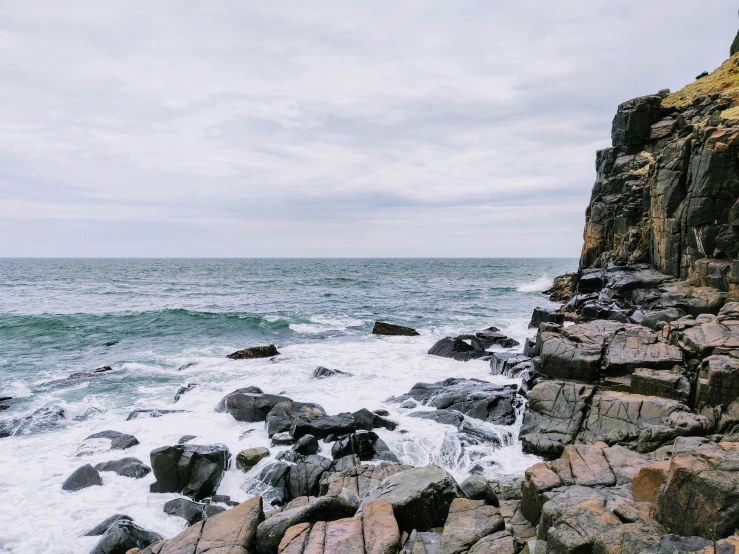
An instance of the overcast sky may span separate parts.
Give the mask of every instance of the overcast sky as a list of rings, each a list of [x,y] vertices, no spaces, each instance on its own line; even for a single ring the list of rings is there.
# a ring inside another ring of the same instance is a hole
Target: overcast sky
[[[226,1],[222,2],[3,0],[0,13],[0,256],[385,256],[578,257],[585,211],[594,177],[595,150],[610,145],[610,122],[619,102],[665,88],[677,89],[724,61],[739,23],[736,3],[728,0],[552,1]]]

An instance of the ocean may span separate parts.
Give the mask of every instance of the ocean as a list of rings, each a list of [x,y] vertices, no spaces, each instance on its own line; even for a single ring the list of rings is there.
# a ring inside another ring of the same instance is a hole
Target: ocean
[[[99,538],[81,535],[112,513],[128,514],[140,525],[170,538],[186,527],[185,521],[162,512],[163,503],[180,495],[148,493],[154,478],[133,479],[103,472],[103,484],[72,493],[60,490],[63,480],[80,465],[134,456],[148,464],[151,449],[175,443],[183,434],[197,435],[196,444],[225,443],[234,457],[242,449],[270,444],[262,424],[237,423],[230,415],[213,411],[218,401],[233,389],[251,385],[298,400],[319,403],[330,413],[383,408],[400,424],[399,430],[377,432],[404,464],[440,464],[458,479],[466,477],[474,464],[483,462],[488,479],[504,479],[519,475],[538,458],[523,454],[516,436],[521,417],[514,426],[494,429],[504,441],[503,448],[481,447],[471,452],[455,441],[454,428],[408,416],[397,404],[384,404],[386,398],[407,392],[417,381],[434,382],[454,376],[508,383],[512,380],[491,375],[488,361],[459,362],[426,354],[437,339],[495,326],[521,343],[534,332],[526,327],[534,307],[552,305],[542,293],[559,274],[577,269],[577,259],[0,259],[0,397],[11,397],[8,409],[0,412],[0,422],[26,416],[41,408],[62,409],[65,417],[23,424],[15,435],[0,439],[0,494],[6,508],[0,512],[0,552],[69,554],[89,551]],[[141,443],[131,449],[78,456],[80,444],[89,434],[110,429],[135,435]],[[246,500],[250,476],[231,466],[217,491],[237,501]],[[238,349],[274,343],[282,354],[272,359],[231,361],[225,356]],[[418,337],[381,337],[370,334],[376,320],[408,325],[420,331]],[[126,421],[128,413],[137,409],[176,409],[184,412]],[[318,365],[352,372],[353,376],[316,380],[310,376]],[[70,374],[89,371],[108,365],[113,370],[91,379],[66,379]],[[181,385],[198,384],[175,404],[174,397]]]

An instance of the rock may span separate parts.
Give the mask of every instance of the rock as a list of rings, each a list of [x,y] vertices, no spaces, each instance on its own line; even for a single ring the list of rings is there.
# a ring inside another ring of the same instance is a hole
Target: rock
[[[303,523],[330,522],[354,516],[359,504],[359,499],[355,495],[347,494],[339,494],[334,496],[324,496],[313,499],[306,505],[282,511],[265,520],[258,525],[256,533],[256,553],[261,554],[273,554],[277,553],[279,545],[287,531],[293,526]]]
[[[179,388],[174,397],[174,403],[178,402],[181,397],[188,392],[192,390],[200,384],[196,383],[187,383]]]
[[[697,392],[697,401],[712,406],[731,403],[739,399],[739,351],[735,351],[732,356],[720,355],[709,356],[703,360],[700,371]]]
[[[194,435],[184,435],[178,439],[178,444],[184,444],[198,437]]]
[[[572,287],[574,274],[569,273],[555,277],[551,288],[542,292],[544,294],[549,296],[550,301],[560,303],[567,303],[572,296]]]
[[[492,375],[499,375],[512,376],[510,373],[513,367],[530,360],[530,358],[523,354],[508,352],[493,352],[490,360],[491,372]]]
[[[149,546],[164,539],[158,534],[144,529],[129,520],[119,520],[111,525],[103,535],[96,545],[90,552],[90,554],[126,554],[130,549],[135,548],[145,549]]]
[[[486,536],[473,545],[468,554],[510,554],[516,552],[513,537],[509,531],[501,531],[490,535]]]
[[[682,310],[678,308],[666,308],[666,309],[650,311],[645,311],[639,310],[634,312],[629,319],[634,323],[645,326],[653,330],[657,330],[660,322],[670,322],[685,317],[686,313]]]
[[[436,342],[428,352],[428,354],[442,357],[451,358],[460,361],[467,361],[489,355],[483,350],[478,350],[460,338],[447,337]]]
[[[701,445],[691,450],[676,452],[671,459],[667,479],[663,487],[657,494],[655,518],[673,533],[685,536],[697,535],[709,539],[716,540],[731,535],[739,524],[739,443],[710,443]]]
[[[403,533],[403,537],[408,536],[407,540],[403,544],[403,548],[400,554],[415,553],[422,554],[437,553],[440,547],[441,539],[441,529],[425,532],[419,532],[415,530],[410,533]]]
[[[470,500],[480,500],[492,506],[497,507],[499,506],[499,501],[493,489],[487,479],[481,475],[471,475],[460,484],[460,488]]]
[[[354,375],[348,372],[343,371],[336,369],[331,369],[321,366],[320,366],[313,371],[312,376],[315,379],[322,379],[339,376],[342,377],[349,377]]]
[[[192,525],[204,519],[205,519],[204,508],[203,504],[195,502],[186,498],[179,498],[166,502],[162,510],[169,515],[180,517],[186,520],[188,525]]]
[[[289,446],[293,444],[293,439],[289,432],[280,432],[282,433],[277,433],[272,436],[270,444],[272,447],[283,446]]]
[[[66,479],[62,485],[62,490],[77,491],[92,486],[101,486],[103,483],[98,471],[90,464],[86,464],[76,470]]]
[[[94,468],[98,471],[111,471],[123,476],[138,479],[146,476],[151,472],[151,468],[147,466],[139,459],[132,457],[128,457],[117,460],[105,462],[97,464]]]
[[[381,416],[368,410],[363,408],[351,414],[355,421],[358,429],[370,431],[376,428],[384,428],[392,431],[397,428],[397,423]]]
[[[344,436],[334,443],[332,447],[332,457],[335,459],[340,459],[346,456],[357,455],[361,461],[376,459],[399,463],[397,457],[390,451],[385,442],[380,439],[377,434],[371,431],[360,431]]]
[[[253,347],[237,351],[228,355],[227,358],[234,360],[248,359],[265,358],[272,357],[280,354],[274,344],[269,344],[271,345]]]
[[[326,412],[320,405],[311,403],[294,402],[290,400],[276,404],[268,413],[265,420],[265,425],[270,438],[276,433],[288,432],[296,419],[301,418],[309,420],[318,417],[327,416]]]
[[[686,377],[679,373],[668,371],[659,371],[650,369],[640,368],[635,370],[631,377],[630,390],[635,394],[651,396],[657,396],[677,400],[683,402],[688,402],[691,390],[690,383]]]
[[[738,51],[739,53],[739,32],[738,32],[732,43],[731,47],[730,48],[730,56],[734,56]]]
[[[276,405],[285,402],[292,402],[289,398],[282,396],[269,394],[251,393],[246,393],[235,391],[226,396],[221,401],[216,409],[217,412],[226,412],[233,416],[237,421],[246,422],[254,422],[265,421],[268,414]],[[219,409],[222,405],[223,409]]]
[[[156,543],[142,550],[139,554],[185,554],[210,553],[249,554],[257,552],[256,547],[256,528],[264,519],[262,508],[262,498],[257,496],[231,509],[190,526],[178,535],[161,543]]]
[[[242,450],[236,455],[236,464],[237,468],[244,472],[249,472],[259,461],[270,456],[270,452],[267,448],[259,447]]]
[[[291,437],[295,440],[299,439],[303,436],[308,434],[312,435],[318,439],[322,439],[331,434],[338,435],[343,435],[348,434],[356,430],[356,422],[351,414],[345,413],[332,416],[321,416],[310,419],[301,416],[294,420],[290,430]]]
[[[609,375],[631,373],[637,368],[670,369],[683,363],[683,354],[678,347],[660,341],[659,335],[641,326],[628,324],[624,324],[612,337],[609,341],[604,361],[606,371]]]
[[[4,438],[16,435],[25,435],[45,430],[54,427],[66,419],[66,411],[60,407],[45,407],[39,409],[28,415],[0,422],[0,438]]]
[[[614,335],[622,326],[614,322],[597,321],[572,326],[559,332],[542,331],[537,337],[537,345],[539,349],[541,359],[538,370],[542,375],[552,379],[566,379],[584,382],[594,382],[598,380],[601,367],[601,362],[607,338]]]
[[[483,331],[476,333],[470,337],[471,345],[477,350],[487,350],[493,346],[497,346],[503,348],[512,348],[519,345],[518,341],[511,338],[498,331]]]
[[[138,409],[129,413],[127,420],[131,420],[136,419],[140,417],[147,417],[156,418],[160,417],[164,415],[176,413],[187,413],[187,410],[178,410],[156,409]]]
[[[551,309],[538,307],[534,309],[529,325],[529,327],[538,327],[540,323],[547,322],[562,325],[564,322],[564,314],[555,309]]]
[[[202,446],[185,444],[181,445],[160,447],[151,451],[151,463],[156,481],[151,487],[151,492],[178,492],[197,500],[207,497],[215,493],[229,463],[230,453],[224,445],[214,445]]]
[[[222,413],[226,411],[226,401],[231,395],[240,394],[263,394],[263,390],[261,388],[254,386],[250,386],[237,389],[228,395],[221,399],[215,409],[215,412]]]
[[[452,425],[458,428],[464,420],[464,415],[455,410],[443,409],[439,409],[431,411],[421,411],[408,414],[409,417],[431,420],[441,424]]]
[[[115,514],[110,516],[87,532],[84,536],[99,536],[104,534],[113,523],[124,520],[128,521],[132,521],[132,518],[126,515],[122,514]]]
[[[380,335],[401,336],[419,336],[419,333],[415,330],[411,328],[393,324],[377,321],[374,325],[372,332],[372,334]]]
[[[557,457],[567,444],[573,443],[585,417],[589,402],[594,392],[594,386],[558,381],[546,381],[537,385],[532,389],[529,399],[529,405],[524,417],[522,426],[519,432],[519,437],[522,442],[524,451],[547,457]]]
[[[656,504],[656,495],[659,488],[663,485],[667,478],[670,465],[669,459],[649,465],[640,468],[632,482],[632,493],[634,501],[639,502],[648,502],[652,504]]]
[[[443,525],[448,514],[451,503],[454,499],[464,495],[452,477],[444,470],[435,466],[426,467],[410,469],[388,477],[363,500],[363,505],[379,499],[386,499],[392,506],[400,530],[409,532],[415,529],[422,531]]]
[[[123,450],[138,445],[139,443],[135,436],[110,430],[107,430],[93,434],[84,439],[83,443],[90,440],[101,439],[109,439],[109,450]]]
[[[293,449],[296,453],[308,456],[309,455],[317,454],[320,449],[320,446],[317,439],[312,435],[303,435],[293,446]]]
[[[452,501],[442,535],[439,554],[460,554],[468,551],[470,547],[486,536],[504,530],[504,522],[497,508],[487,505],[482,500],[478,501],[461,498],[457,498]]]

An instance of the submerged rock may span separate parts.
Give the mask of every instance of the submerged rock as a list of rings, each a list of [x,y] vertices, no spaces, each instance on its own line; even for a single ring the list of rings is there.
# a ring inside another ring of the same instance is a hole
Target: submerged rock
[[[136,419],[142,417],[147,417],[156,418],[160,417],[164,415],[176,413],[188,413],[188,410],[180,410],[158,409],[138,409],[129,413],[127,420],[131,420]]]
[[[93,434],[84,439],[78,450],[77,456],[85,456],[110,450],[124,450],[140,444],[135,436],[118,432],[116,431],[108,430]]]
[[[251,359],[272,357],[280,354],[275,345],[271,344],[270,345],[253,347],[237,351],[228,355],[227,358],[235,360],[246,359]]]
[[[52,428],[61,422],[66,420],[67,415],[65,410],[60,407],[46,407],[38,409],[29,415],[0,422],[0,438],[4,438],[16,435],[24,435],[43,431]]]
[[[349,377],[354,375],[351,373],[336,369],[331,369],[321,366],[320,366],[313,371],[312,376],[315,379],[322,379],[339,376],[342,377]]]
[[[372,332],[372,334],[380,335],[399,336],[418,336],[420,335],[416,330],[411,328],[389,323],[377,321],[374,325]]]
[[[90,464],[86,464],[76,470],[66,479],[62,485],[62,490],[77,491],[92,486],[101,486],[103,483],[98,471]]]
[[[115,514],[110,516],[87,532],[84,536],[99,536],[104,534],[113,523],[124,520],[133,521],[131,517],[123,514]]]

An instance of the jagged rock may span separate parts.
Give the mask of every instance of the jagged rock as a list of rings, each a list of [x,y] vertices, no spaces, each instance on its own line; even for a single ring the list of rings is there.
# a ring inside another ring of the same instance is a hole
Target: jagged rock
[[[270,452],[267,448],[261,447],[256,447],[243,450],[236,455],[236,467],[242,471],[249,472],[259,461],[270,456]]]
[[[336,376],[345,377],[349,377],[354,375],[351,373],[336,369],[331,369],[321,366],[320,366],[313,371],[312,376],[315,379],[323,379]]]
[[[497,346],[503,348],[512,348],[519,345],[519,342],[498,331],[494,331],[486,330],[487,331],[477,332],[469,338],[472,347],[478,350],[487,350],[493,346]]]
[[[284,402],[292,402],[289,398],[282,396],[269,394],[249,393],[234,391],[226,396],[221,401],[216,409],[217,412],[227,412],[234,417],[237,421],[246,422],[254,422],[265,421],[268,414],[277,404]]]
[[[290,435],[294,440],[298,440],[303,436],[309,434],[319,439],[325,438],[329,435],[343,435],[348,434],[356,430],[357,426],[356,422],[352,415],[347,413],[343,413],[333,416],[321,416],[308,419],[302,415],[293,421],[290,431]]]
[[[344,436],[335,442],[332,447],[332,455],[334,459],[340,459],[346,456],[357,455],[361,461],[373,459],[399,463],[398,458],[389,449],[384,441],[379,438],[377,434],[371,431],[360,431]]]
[[[151,468],[147,466],[139,459],[132,457],[128,457],[117,460],[105,462],[97,464],[94,468],[98,471],[110,471],[122,476],[138,479],[146,476],[151,472]]]
[[[100,536],[104,534],[113,523],[124,520],[128,521],[132,521],[132,518],[126,515],[122,514],[115,514],[110,516],[87,532],[84,536]]]
[[[660,341],[659,335],[639,325],[624,324],[613,335],[609,340],[604,360],[606,372],[610,375],[632,373],[636,368],[669,369],[683,363],[683,354],[678,347]]]
[[[178,439],[178,444],[184,444],[198,437],[195,435],[184,435]]]
[[[645,326],[653,330],[657,330],[661,322],[667,323],[685,317],[686,313],[682,310],[678,308],[668,308],[660,310],[637,310],[628,318],[631,322]]]
[[[353,516],[359,507],[359,500],[356,496],[349,493],[343,493],[331,496],[323,496],[310,500],[306,505],[281,511],[260,523],[256,531],[256,553],[261,554],[276,554],[279,546],[288,529],[302,523],[330,522]]]
[[[460,338],[447,337],[436,342],[428,352],[428,354],[442,357],[451,358],[460,361],[467,361],[483,357],[489,355],[486,351],[476,349],[472,346]]]
[[[594,386],[558,381],[545,381],[535,386],[531,392],[528,406],[519,435],[524,451],[548,457],[558,456],[567,444],[573,443],[585,417],[589,402],[594,392]]]
[[[656,504],[656,496],[657,492],[667,479],[670,465],[670,460],[664,460],[640,468],[638,472],[634,477],[632,481],[632,493],[634,501],[639,502],[648,502],[652,504]]]
[[[420,468],[414,468],[388,477],[364,499],[363,505],[378,499],[386,499],[392,504],[394,513],[401,531],[410,531],[414,529],[422,531],[442,525],[446,519],[451,503],[454,499],[464,495],[454,480],[447,472],[437,466],[427,466]]]
[[[578,443],[592,444],[601,441],[611,444],[623,444],[633,447],[639,452],[648,452],[655,449],[678,436],[699,436],[709,434],[713,429],[711,423],[706,417],[692,413],[685,405],[673,400],[614,392],[605,392],[594,395],[589,413],[577,438]]]
[[[269,344],[271,345],[252,347],[237,351],[228,355],[227,358],[235,360],[247,359],[266,358],[275,356],[280,354],[274,344]]]
[[[187,383],[179,388],[176,393],[174,397],[174,403],[178,402],[181,397],[188,392],[192,390],[200,384],[197,383]]]
[[[412,467],[398,464],[392,464],[384,462],[378,465],[359,464],[359,459],[355,456],[343,458],[334,462],[333,472],[327,472],[323,475],[320,486],[320,494],[338,494],[343,488],[355,494],[360,498],[364,498],[386,478],[411,468]]]
[[[179,410],[157,409],[138,409],[129,413],[126,421],[136,419],[140,417],[147,417],[156,418],[160,417],[164,415],[176,413],[187,413],[187,410]]]
[[[707,443],[690,450],[675,452],[670,463],[667,479],[662,489],[657,492],[657,497],[655,517],[673,533],[685,536],[695,535],[716,540],[731,535],[739,525],[739,443]]]
[[[90,552],[90,554],[126,554],[130,549],[135,548],[145,549],[151,545],[162,540],[161,535],[144,529],[129,520],[119,520],[111,525],[102,536],[98,543]]]
[[[419,336],[420,334],[415,330],[411,328],[389,323],[377,321],[374,325],[372,332],[372,334],[380,335],[401,336]]]
[[[397,423],[381,416],[368,410],[363,408],[351,414],[356,423],[357,429],[360,429],[370,431],[376,428],[384,428],[392,431],[397,428]]]
[[[479,380],[450,378],[442,382],[432,383],[417,383],[408,393],[392,400],[399,403],[412,399],[422,404],[442,409],[456,410],[470,417],[501,425],[512,425],[515,421],[515,407],[518,401],[515,394],[515,386],[502,386]]]
[[[564,314],[555,309],[537,307],[534,310],[528,327],[538,327],[540,323],[549,322],[547,323],[564,324]]]
[[[143,549],[139,554],[179,554],[218,553],[249,554],[257,552],[256,547],[256,528],[264,519],[262,508],[262,498],[257,496],[231,509],[190,526],[174,538],[155,544]]]
[[[684,403],[688,401],[691,390],[690,383],[687,378],[680,373],[668,371],[660,371],[649,369],[640,368],[635,370],[631,377],[630,385],[630,389],[632,393],[640,395],[657,396],[665,398],[677,400]]]
[[[272,436],[270,443],[272,447],[283,446],[287,446],[292,445],[294,441],[289,432],[280,432],[282,433],[277,433]]]
[[[615,322],[596,321],[594,322],[575,325],[559,332],[543,331],[538,334],[537,341],[541,359],[537,369],[543,375],[552,379],[569,379],[584,382],[593,382],[598,380],[601,367],[601,361],[605,347],[606,339],[615,333],[622,326]]]
[[[460,554],[468,551],[470,547],[486,536],[504,530],[504,521],[496,507],[487,505],[484,501],[471,500],[463,498],[457,498],[452,501],[442,535],[439,551],[439,554]]]
[[[320,448],[318,441],[313,435],[304,435],[293,445],[293,449],[296,453],[307,456],[317,454]]]
[[[151,492],[178,492],[197,500],[210,496],[216,492],[224,473],[228,467],[230,454],[227,448],[222,445],[186,445],[166,446],[152,450],[150,457],[156,482],[151,485]]]
[[[123,450],[138,445],[139,441],[132,435],[122,433],[115,431],[103,431],[89,436],[85,438],[78,449],[77,456],[86,456],[111,450]]]
[[[190,526],[206,518],[203,509],[205,505],[186,498],[178,498],[167,502],[162,509],[167,514],[185,519]]]
[[[460,488],[470,500],[480,500],[492,506],[497,507],[499,506],[499,501],[488,480],[483,475],[471,475],[460,484]]]
[[[513,537],[509,531],[505,530],[486,536],[473,545],[470,549],[468,554],[510,554],[516,552]]]
[[[319,404],[296,402],[289,400],[274,405],[265,418],[265,424],[269,438],[275,434],[289,431],[296,419],[300,418],[310,420],[317,417],[327,416],[325,411]]]
[[[731,403],[739,399],[739,351],[733,356],[710,356],[704,359],[700,370],[697,394],[697,401],[712,406]]]
[[[98,471],[90,464],[86,464],[76,470],[66,479],[62,485],[62,490],[77,491],[92,486],[101,486],[103,483]]]
[[[66,419],[66,411],[60,407],[45,407],[39,409],[28,415],[0,422],[0,438],[4,438],[15,435],[23,435],[45,430],[53,427]]]
[[[524,354],[508,352],[493,352],[490,360],[491,374],[494,375],[499,375],[512,376],[510,372],[513,367],[525,362],[530,361],[530,358]]]
[[[574,273],[567,273],[563,275],[555,277],[551,288],[542,292],[544,293],[542,294],[549,295],[550,302],[567,303],[572,296],[572,288]]]
[[[459,427],[464,420],[464,415],[455,410],[443,409],[438,409],[431,411],[426,411],[412,412],[407,416],[422,419],[426,419],[434,421],[441,424],[452,425],[455,427]]]

